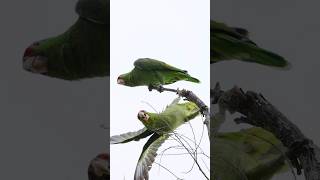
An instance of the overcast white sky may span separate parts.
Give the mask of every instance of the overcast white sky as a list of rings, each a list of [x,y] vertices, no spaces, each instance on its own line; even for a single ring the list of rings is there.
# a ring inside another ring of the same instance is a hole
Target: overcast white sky
[[[149,103],[158,111],[162,111],[177,95],[165,92],[161,94],[157,92],[148,92],[147,87],[138,87],[132,88],[118,85],[116,82],[118,75],[130,71],[133,67],[133,63],[136,59],[145,57],[157,59],[161,60],[176,67],[187,70],[193,76],[201,80],[201,84],[196,84],[189,82],[179,82],[168,86],[174,88],[185,88],[194,91],[208,105],[210,100],[209,91],[210,84],[209,47],[210,42],[209,33],[209,0],[200,1],[192,0],[119,0],[115,1],[111,1],[111,73],[110,77],[111,89],[111,107],[110,134],[115,135],[141,129],[144,126],[138,121],[137,116],[138,111],[144,109],[148,111],[154,111],[144,101]],[[147,139],[137,142],[133,142],[125,144],[111,146],[111,179],[132,179],[137,161],[142,150],[142,148]],[[196,167],[191,173],[185,174],[192,166],[192,158],[188,155],[182,156],[164,156],[161,160],[161,164],[168,168],[181,178],[189,180],[196,179],[204,179]],[[154,164],[150,172],[151,180],[176,179],[174,176]],[[191,122],[196,132],[196,136],[199,141],[203,125],[201,116],[199,116]],[[177,132],[192,138],[191,127],[187,123],[177,130]],[[205,131],[201,146],[209,156],[209,143],[206,129]],[[209,176],[209,170],[206,170],[205,164],[209,167],[209,159],[199,155],[206,163],[201,163],[202,167]],[[161,149],[178,144],[173,141],[167,141]],[[170,153],[177,152],[184,153],[184,150],[167,152]],[[159,162],[160,158],[155,159]]]

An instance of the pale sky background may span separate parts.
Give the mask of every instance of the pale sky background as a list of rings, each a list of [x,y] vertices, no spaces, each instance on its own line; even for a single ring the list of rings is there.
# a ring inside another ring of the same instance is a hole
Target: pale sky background
[[[259,65],[239,62],[234,61],[219,63],[211,65],[211,85],[213,88],[217,81],[220,81],[223,89],[228,89],[235,85],[239,86],[245,90],[253,90],[257,92],[261,92],[264,96],[293,122],[297,125],[306,136],[313,140],[315,144],[320,145],[319,126],[319,119],[318,115],[319,107],[319,69],[320,65],[319,56],[320,27],[319,18],[319,1],[299,1],[295,0],[291,1],[287,0],[283,1],[273,0],[263,1],[241,0],[211,0],[211,18],[225,22],[232,26],[244,27],[250,31],[251,39],[261,46],[277,53],[288,59],[292,65],[292,69],[288,71],[283,71]],[[232,130],[240,128],[230,118],[223,126],[223,130]],[[282,174],[272,180],[293,180],[292,175]],[[297,180],[303,180],[305,176],[299,176]]]
[[[98,127],[103,123],[107,123],[108,116],[109,92],[107,87],[106,78],[101,78],[72,82],[64,81],[30,73],[22,70],[22,58],[24,50],[35,40],[39,40],[62,33],[74,23],[77,17],[74,8],[77,0],[36,0],[20,1],[14,0],[12,1],[1,1],[0,5],[1,35],[0,47],[1,63],[0,80],[1,84],[0,97],[1,112],[0,117],[0,139],[1,143],[0,156],[0,179],[60,180],[87,180],[87,168],[90,160],[98,154],[106,150],[106,131]]]
[[[207,104],[209,104],[209,81],[210,68],[209,63],[209,1],[185,0],[118,0],[116,1],[111,1],[111,73],[110,79],[111,87],[111,135],[115,135],[141,129],[143,125],[137,118],[138,111],[144,109],[150,111],[154,111],[144,101],[149,103],[158,111],[162,111],[177,95],[167,92],[161,94],[157,92],[149,92],[147,87],[138,87],[132,88],[116,84],[117,77],[121,74],[130,71],[133,67],[133,63],[136,59],[147,57],[161,60],[176,67],[188,70],[189,74],[201,80],[201,84],[196,84],[189,82],[179,82],[169,86],[173,88],[185,88],[193,91]],[[147,138],[136,142],[131,142],[126,144],[114,145],[111,146],[111,179],[132,179],[134,174],[136,164]],[[183,174],[190,169],[192,165],[192,158],[188,155],[182,156],[164,156],[161,160],[161,164],[170,169],[178,176],[187,180],[204,179],[196,166],[190,174]],[[154,164],[150,172],[150,179],[154,180],[173,179],[177,179],[165,170]],[[191,123],[196,132],[196,136],[199,141],[203,125],[201,116],[191,121]],[[209,156],[209,143],[206,129],[205,129],[201,147]],[[178,133],[193,137],[189,125],[187,123],[177,130]],[[177,145],[174,141],[166,141],[160,150],[173,145]],[[209,166],[209,159],[201,155],[206,165]],[[209,177],[209,172],[201,161],[202,167]],[[167,153],[179,152],[183,153],[186,151],[172,151]],[[160,158],[155,159],[159,162]]]

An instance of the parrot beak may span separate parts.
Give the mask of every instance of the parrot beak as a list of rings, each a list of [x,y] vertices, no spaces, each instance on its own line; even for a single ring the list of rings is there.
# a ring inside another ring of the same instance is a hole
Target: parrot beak
[[[148,121],[149,117],[149,115],[145,112],[147,111],[142,110],[140,111],[139,111],[138,115],[138,119],[142,121]]]
[[[27,71],[35,73],[44,74],[46,74],[48,71],[48,60],[46,57],[42,56],[40,56],[34,53],[34,47],[38,46],[40,44],[38,43],[34,43],[34,44],[27,48],[24,53],[23,60],[23,68]]]
[[[47,58],[39,56],[34,56],[32,57],[24,57],[23,60],[23,68],[27,71],[34,72],[32,73],[45,74],[48,72],[47,65]]]
[[[118,84],[123,85],[125,84],[125,82],[122,78],[118,77],[117,82]]]

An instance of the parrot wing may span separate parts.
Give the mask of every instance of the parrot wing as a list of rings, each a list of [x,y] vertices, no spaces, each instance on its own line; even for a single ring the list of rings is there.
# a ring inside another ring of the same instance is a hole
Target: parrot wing
[[[144,144],[143,150],[139,158],[136,168],[134,176],[134,180],[149,180],[149,176],[148,171],[150,170],[153,163],[157,154],[158,153],[156,153],[158,149],[162,144],[169,136],[169,134],[158,135],[157,133],[154,133],[149,139],[145,145]]]
[[[110,0],[79,0],[76,5],[75,11],[79,14],[79,16],[90,21],[94,23],[101,24],[107,24],[108,18],[107,14],[109,15],[110,4]]]
[[[272,176],[278,173],[283,172],[288,170],[288,166],[285,162],[286,158],[285,155],[286,149],[278,139],[271,133],[266,131],[261,128],[251,128],[236,132],[218,133],[211,146],[211,165],[214,178],[229,180],[239,179],[240,180],[252,180],[256,179],[265,180],[270,180]]]
[[[219,61],[235,59],[244,61],[249,62],[254,62],[260,64],[271,66],[285,68],[283,67],[289,68],[290,64],[282,57],[274,53],[261,48],[256,44],[248,38],[248,33],[245,29],[229,27],[222,23],[218,23],[213,21],[211,25],[211,57],[210,63],[214,63]]]
[[[212,33],[216,32],[217,33],[222,33],[227,34],[235,38],[240,40],[244,40],[250,43],[255,44],[254,42],[253,42],[249,39],[248,38],[249,33],[248,32],[246,29],[234,27],[230,27],[226,25],[223,23],[217,22],[212,20],[210,24],[211,28],[210,32]]]
[[[171,71],[175,71],[185,73],[187,73],[187,71],[176,68],[161,61],[148,58],[143,58],[136,60],[134,63],[135,68],[139,68],[139,69],[151,71],[160,70]]]
[[[125,143],[135,140],[133,141],[138,141],[143,138],[147,137],[152,134],[155,133],[146,129],[148,128],[144,128],[140,130],[135,132],[130,132],[118,135],[117,135],[110,137],[110,144],[116,144]]]

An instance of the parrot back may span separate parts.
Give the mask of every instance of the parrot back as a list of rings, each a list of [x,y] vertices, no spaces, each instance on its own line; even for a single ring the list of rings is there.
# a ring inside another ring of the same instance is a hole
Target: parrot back
[[[175,104],[169,105],[163,112],[159,114],[157,121],[154,121],[154,127],[158,128],[157,129],[156,132],[164,133],[168,133],[173,131],[180,126],[185,123],[199,115],[200,110],[197,105],[191,102],[185,102],[187,103]]]

